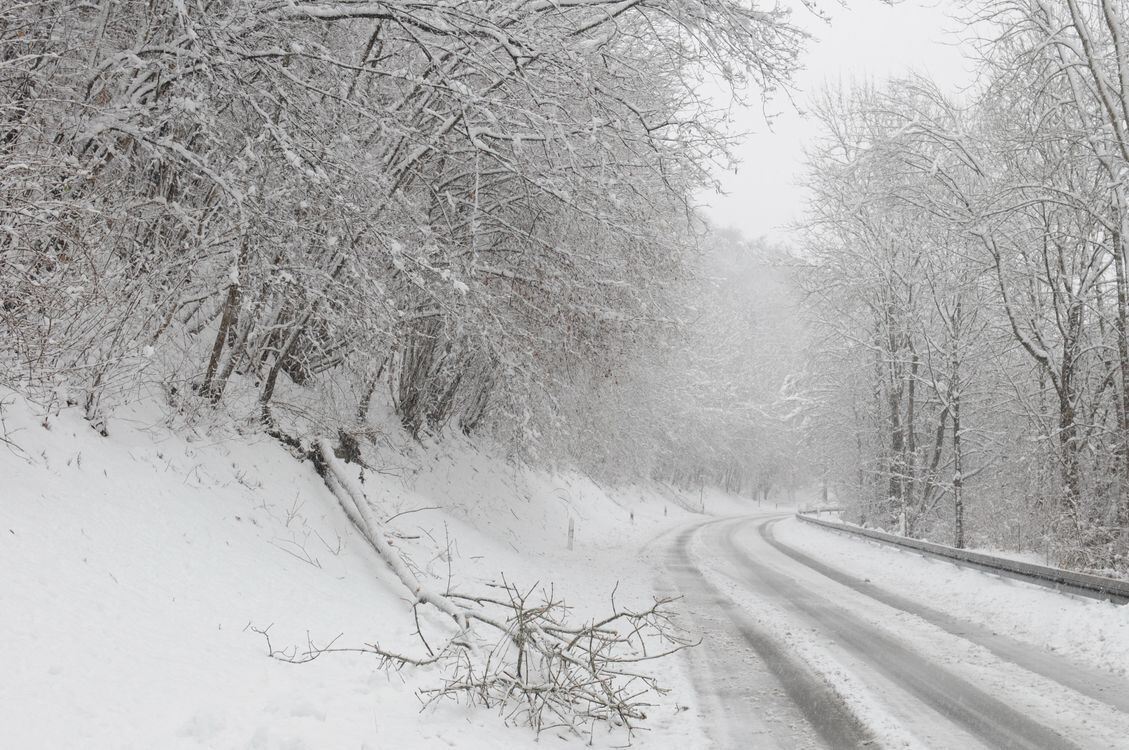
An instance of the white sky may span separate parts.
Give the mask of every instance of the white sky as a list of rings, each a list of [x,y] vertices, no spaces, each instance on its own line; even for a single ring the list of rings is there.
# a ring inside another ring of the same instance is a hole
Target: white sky
[[[971,73],[953,33],[957,26],[945,13],[955,5],[945,0],[905,0],[893,6],[874,0],[846,0],[845,8],[829,2],[823,5],[833,19],[829,26],[802,9],[795,12],[795,20],[813,35],[802,61],[805,69],[798,74],[795,100],[802,108],[808,95],[816,92],[826,83],[871,78],[879,81],[914,71],[931,76],[947,90],[957,90],[971,81]],[[802,175],[803,147],[818,133],[814,122],[798,113],[785,97],[778,97],[767,109],[776,114],[770,131],[758,106],[737,114],[738,128],[752,132],[736,153],[742,162],[737,172],[719,175],[726,196],[712,193],[700,197],[714,223],[737,228],[749,237],[765,236],[774,241],[788,241],[787,225],[801,217],[805,192],[797,185]]]

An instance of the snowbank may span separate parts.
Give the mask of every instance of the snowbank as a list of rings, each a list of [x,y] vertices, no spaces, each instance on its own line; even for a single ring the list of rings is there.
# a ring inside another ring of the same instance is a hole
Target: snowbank
[[[377,641],[387,649],[420,651],[408,595],[352,527],[315,472],[267,438],[179,434],[161,426],[155,413],[139,408],[117,420],[109,438],[100,437],[71,409],[52,414],[9,393],[0,393],[0,643],[0,716],[5,746],[25,748],[389,748],[530,746],[535,736],[526,728],[505,728],[498,714],[445,703],[421,713],[414,689],[436,678],[434,668],[383,672],[368,655],[331,654],[299,667],[267,658],[263,629],[275,648],[327,644],[354,646]],[[522,585],[552,585],[580,615],[605,609],[616,584],[618,603],[650,603],[652,573],[633,553],[649,539],[688,515],[678,497],[660,498],[645,489],[610,492],[581,477],[543,474],[512,466],[463,444],[445,444],[364,475],[366,491],[392,540],[422,573],[464,589],[505,576]],[[694,746],[702,734],[693,717],[675,706],[689,688],[679,659],[656,663],[654,672],[675,692],[651,713],[650,732],[635,736],[638,747]],[[625,736],[596,732],[595,745],[623,745]],[[568,551],[568,519],[573,519],[576,549]]]
[[[1073,656],[1080,661],[1124,676],[1129,668],[1129,607],[1058,593],[1037,585],[994,576],[908,551],[792,521],[779,523],[774,530],[778,540],[856,577],[868,579],[897,594],[1050,651]]]

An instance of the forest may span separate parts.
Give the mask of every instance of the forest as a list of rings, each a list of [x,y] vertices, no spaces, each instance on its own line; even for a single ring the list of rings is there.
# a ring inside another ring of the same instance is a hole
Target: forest
[[[1109,0],[1007,1],[969,5],[967,21],[975,36],[976,83],[954,97],[922,75],[878,85],[860,84],[826,92],[815,106],[825,135],[810,151],[811,202],[804,243],[813,337],[805,385],[807,433],[818,447],[814,454],[861,522],[962,547],[968,545],[1040,552],[1054,563],[1100,571],[1125,570],[1129,561],[1129,300],[1126,272],[1129,157],[1129,53],[1125,7]]]
[[[793,246],[777,247],[708,225],[699,203],[731,161],[731,107],[789,92],[807,35],[788,11],[727,0],[491,0],[423,3],[404,0],[29,0],[0,7],[0,383],[47,402],[78,405],[95,431],[110,434],[117,405],[157,397],[172,424],[222,423],[279,438],[301,453],[328,440],[339,459],[363,462],[364,447],[399,429],[421,442],[461,432],[531,464],[574,468],[608,483],[653,480],[689,488],[713,485],[762,499],[778,489],[812,484],[861,523],[952,544],[1038,551],[1055,563],[1104,572],[1129,568],[1129,226],[1129,27],[1124,7],[1112,0],[987,0],[960,5],[975,47],[976,84],[953,96],[924,76],[832,86],[814,99],[824,137],[809,152],[810,207]]]
[[[578,0],[574,2],[225,1],[92,2],[31,0],[0,9],[0,381],[53,402],[78,404],[95,430],[108,432],[116,405],[156,394],[174,422],[224,420],[306,445],[328,437],[341,457],[358,460],[364,444],[400,428],[420,440],[455,430],[499,444],[516,460],[576,467],[610,480],[647,476],[747,489],[782,471],[758,453],[766,431],[780,433],[773,390],[789,363],[748,357],[757,339],[771,336],[772,299],[785,299],[790,282],[771,251],[749,251],[741,238],[710,240],[695,201],[734,142],[725,107],[703,92],[708,83],[736,101],[755,100],[788,83],[804,37],[784,10],[758,10],[730,0]]]

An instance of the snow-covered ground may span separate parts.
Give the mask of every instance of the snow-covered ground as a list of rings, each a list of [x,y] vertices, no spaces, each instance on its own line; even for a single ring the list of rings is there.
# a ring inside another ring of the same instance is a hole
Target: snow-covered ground
[[[155,408],[143,405],[116,415],[109,438],[98,436],[73,408],[52,411],[0,391],[0,722],[3,748],[466,748],[531,747],[539,740],[530,728],[507,725],[499,711],[440,702],[423,708],[417,690],[438,684],[439,667],[383,669],[370,654],[332,653],[300,666],[268,658],[266,632],[275,650],[377,643],[385,649],[422,655],[408,592],[355,530],[312,466],[256,432],[165,426]],[[852,613],[852,632],[913,647],[916,657],[994,695],[997,682],[1024,716],[1050,718],[1066,735],[1104,737],[1085,718],[1111,709],[918,619],[833,582],[768,547],[741,521],[721,521],[691,532],[711,515],[730,516],[758,510],[715,491],[687,497],[661,487],[605,488],[582,476],[530,470],[454,437],[431,445],[388,444],[363,478],[365,491],[396,549],[435,587],[473,591],[504,578],[522,588],[551,587],[581,621],[609,612],[613,590],[618,606],[649,605],[655,591],[670,591],[669,559],[682,538],[714,593],[684,602],[687,624],[719,623],[737,615],[821,678],[882,745],[946,747],[961,740],[950,721],[921,711],[900,692],[877,681],[868,654],[835,640],[803,613],[813,600]],[[1129,662],[1129,608],[1068,596],[786,519],[772,524],[776,540],[842,572],[915,602],[1124,680]],[[647,667],[671,693],[657,697],[643,732],[596,730],[595,747],[698,748],[727,735],[739,743],[754,725],[780,748],[803,734],[783,725],[793,718],[765,665],[755,660],[739,634],[701,646],[712,651],[654,661]],[[700,685],[703,675],[733,688],[710,698]],[[422,610],[424,632],[438,632],[446,623]],[[752,696],[753,705],[722,705],[732,695]],[[772,502],[761,508],[761,519],[781,518]],[[730,599],[729,609],[714,607],[716,595]]]
[[[109,438],[98,436],[73,408],[54,413],[0,391],[0,715],[5,748],[484,748],[532,746],[536,736],[525,727],[506,727],[497,712],[440,702],[422,712],[416,689],[436,682],[435,668],[384,670],[367,654],[327,654],[308,664],[294,665],[267,658],[265,629],[274,648],[329,644],[346,647],[375,642],[385,648],[421,654],[407,593],[359,536],[313,469],[267,438],[168,429],[143,406],[117,416]],[[582,477],[529,471],[455,441],[416,450],[414,456],[392,451],[379,471],[365,474],[365,490],[401,552],[442,587],[450,575],[463,590],[505,577],[521,586],[551,585],[580,618],[607,610],[613,588],[619,605],[650,604],[655,571],[637,553],[652,537],[697,516],[682,507],[692,502],[650,489],[608,491]],[[649,712],[648,728],[632,738],[637,747],[699,747],[702,735],[699,714],[683,707],[691,691],[681,658],[652,662],[650,671],[673,690]],[[624,746],[626,734],[596,732],[595,746]],[[575,527],[575,549],[566,549],[570,516]]]

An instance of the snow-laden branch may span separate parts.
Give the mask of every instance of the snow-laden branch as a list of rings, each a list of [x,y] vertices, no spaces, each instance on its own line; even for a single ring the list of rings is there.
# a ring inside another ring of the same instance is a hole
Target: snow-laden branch
[[[348,473],[340,460],[336,457],[332,445],[322,437],[316,442],[319,454],[326,468],[326,481],[348,515],[380,557],[407,588],[418,603],[429,604],[453,619],[464,634],[470,627],[467,613],[444,596],[422,583],[408,567],[395,549],[387,543],[382,525],[374,516],[362,489]]]

